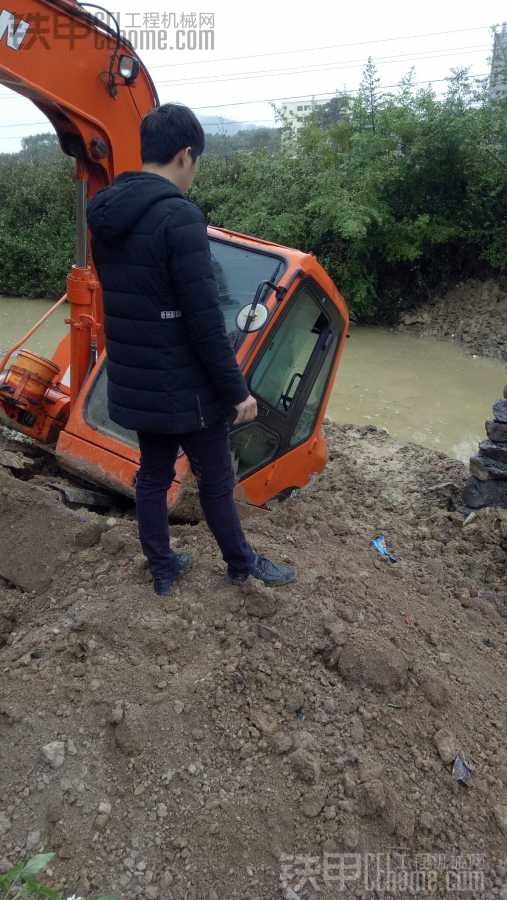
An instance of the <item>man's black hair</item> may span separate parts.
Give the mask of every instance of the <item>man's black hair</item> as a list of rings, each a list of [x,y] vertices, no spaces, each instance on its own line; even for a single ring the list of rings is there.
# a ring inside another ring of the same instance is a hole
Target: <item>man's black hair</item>
[[[141,125],[141,157],[143,163],[156,163],[162,165],[169,163],[182,148],[191,147],[191,155],[194,160],[203,153],[205,142],[204,130],[196,116],[187,106],[177,104],[166,103],[150,111],[143,119]]]

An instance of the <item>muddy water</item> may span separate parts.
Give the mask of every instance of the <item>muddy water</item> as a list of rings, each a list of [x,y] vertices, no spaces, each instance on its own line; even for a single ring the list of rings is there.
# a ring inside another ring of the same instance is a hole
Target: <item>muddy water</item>
[[[42,299],[7,298],[0,295],[0,355],[24,336],[31,327],[50,309],[52,304]],[[49,357],[53,354],[57,344],[66,332],[67,326],[63,320],[70,315],[70,307],[64,302],[52,315],[47,321],[25,345],[29,349]]]
[[[329,417],[340,423],[372,424],[385,428],[397,439],[408,440],[439,450],[464,461],[476,450],[478,441],[485,439],[484,420],[490,416],[492,402],[501,396],[506,377],[505,364],[495,360],[465,355],[459,345],[372,328],[352,328],[346,347],[328,410]]]
[[[494,360],[466,356],[458,345],[402,334],[396,334],[379,328],[352,328],[328,410],[329,417],[341,423],[372,424],[385,428],[395,437],[438,449],[464,461],[476,450],[478,442],[484,438],[484,421],[489,415],[492,402],[499,397],[506,378],[504,364]],[[46,301],[0,298],[0,350],[9,346],[23,335],[28,329],[49,307]],[[64,318],[69,315],[69,308],[65,304],[48,321],[27,346],[37,352],[50,356],[66,328]]]

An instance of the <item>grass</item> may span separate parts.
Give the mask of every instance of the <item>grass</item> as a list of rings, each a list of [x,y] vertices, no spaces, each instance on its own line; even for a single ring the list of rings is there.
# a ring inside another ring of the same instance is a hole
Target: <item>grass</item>
[[[39,853],[27,861],[23,861],[15,865],[6,873],[0,876],[0,900],[34,900],[34,898],[42,898],[42,900],[86,900],[76,895],[70,896],[46,885],[39,881],[39,876],[55,857],[55,853]],[[96,900],[117,900],[111,896],[102,896]]]

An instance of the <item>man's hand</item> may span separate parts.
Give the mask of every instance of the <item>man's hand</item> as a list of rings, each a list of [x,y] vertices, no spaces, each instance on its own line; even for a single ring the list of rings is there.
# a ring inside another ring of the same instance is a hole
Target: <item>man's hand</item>
[[[246,399],[235,407],[237,415],[233,422],[233,425],[242,424],[254,420],[257,415],[257,402],[255,398],[249,395]]]

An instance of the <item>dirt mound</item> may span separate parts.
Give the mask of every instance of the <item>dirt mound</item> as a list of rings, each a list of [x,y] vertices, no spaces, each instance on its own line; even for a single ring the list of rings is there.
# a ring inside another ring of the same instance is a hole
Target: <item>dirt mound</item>
[[[470,353],[507,360],[507,291],[505,286],[489,280],[484,282],[472,281],[459,284],[443,297],[436,297],[429,303],[401,314],[400,329],[407,332],[461,342]]]
[[[459,505],[467,470],[461,463],[415,445],[401,445],[376,428],[327,425],[331,459],[325,473],[299,494],[248,517],[247,531],[258,551],[298,565],[299,582],[284,589],[268,589],[255,583],[236,588],[224,584],[224,566],[204,524],[173,526],[174,545],[194,551],[195,564],[172,598],[161,600],[152,593],[137,542],[135,521],[128,514],[115,518],[66,508],[60,496],[8,472],[0,485],[0,514],[10,527],[2,532],[0,630],[2,693],[0,704],[0,863],[2,868],[40,847],[57,853],[51,880],[87,900],[106,892],[123,899],[210,900],[379,896],[388,864],[392,879],[436,878],[433,896],[451,896],[458,877],[471,883],[459,896],[506,897],[507,765],[505,754],[507,595],[506,579],[507,511],[482,510],[469,516]],[[31,588],[22,562],[23,528],[15,512],[24,504],[31,509],[31,567],[39,560],[44,581]],[[459,783],[451,772],[458,752],[474,769],[468,786]],[[381,533],[397,563],[388,562],[369,543]],[[377,864],[376,880],[365,886],[365,865]],[[405,882],[397,880],[393,896],[411,896]]]

